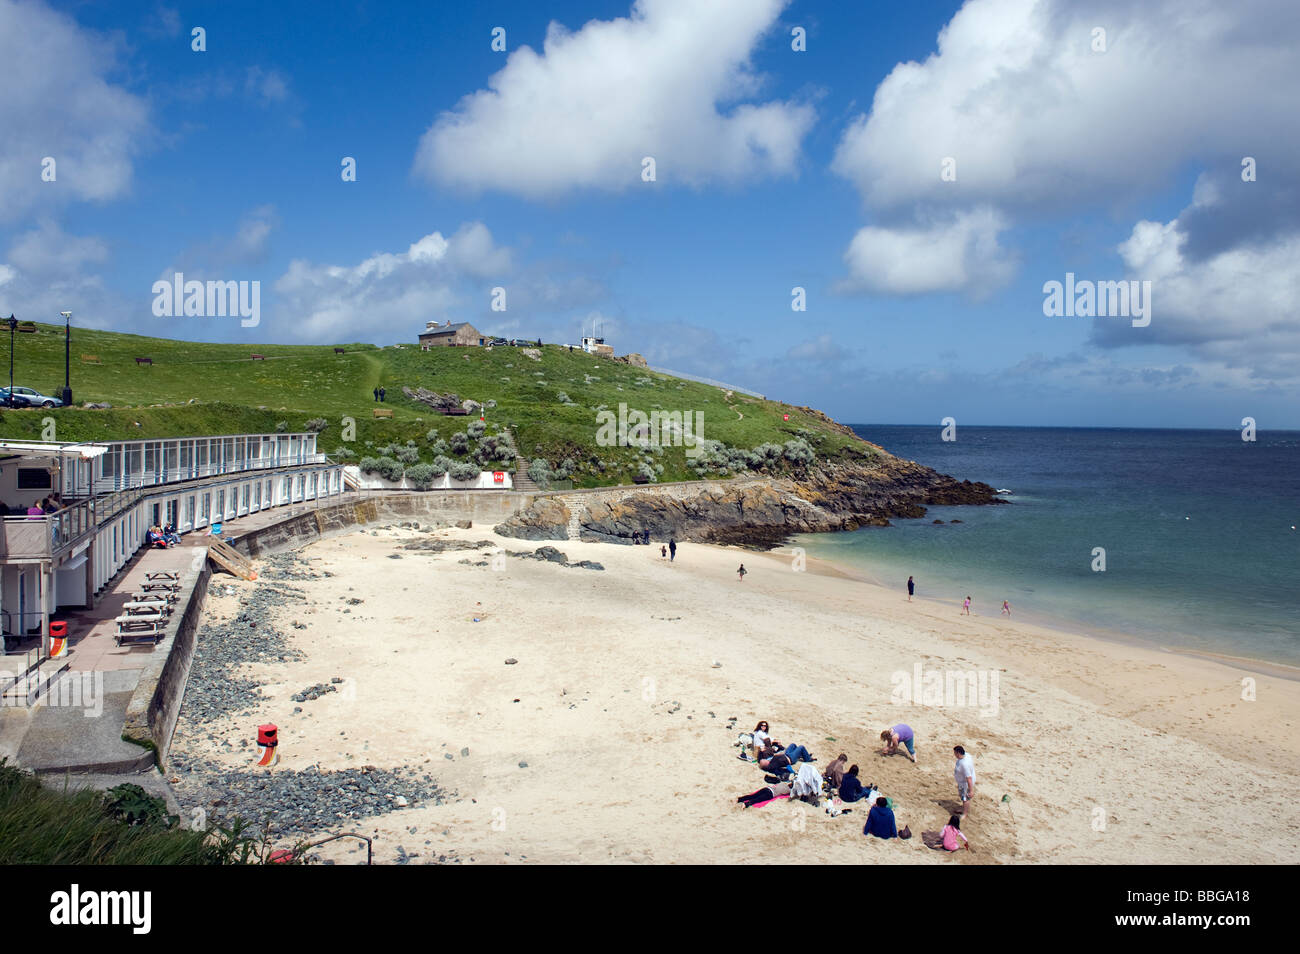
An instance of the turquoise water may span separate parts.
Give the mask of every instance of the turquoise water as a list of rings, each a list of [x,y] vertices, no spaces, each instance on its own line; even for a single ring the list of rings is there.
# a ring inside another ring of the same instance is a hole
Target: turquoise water
[[[1125,635],[1170,646],[1300,664],[1300,528],[1300,470],[1300,432],[1259,432],[1256,442],[1243,442],[1239,431],[962,427],[953,443],[940,440],[940,427],[854,425],[855,432],[894,453],[962,479],[980,480],[1012,491],[1005,507],[933,507],[924,519],[846,533],[803,535],[794,540],[812,556],[836,560],[904,593],[908,574],[916,577],[918,596],[958,602],[970,593],[976,614],[996,617],[1005,598],[1017,614],[1063,621],[1082,631]],[[1105,572],[1093,571],[1095,547],[1105,548]]]

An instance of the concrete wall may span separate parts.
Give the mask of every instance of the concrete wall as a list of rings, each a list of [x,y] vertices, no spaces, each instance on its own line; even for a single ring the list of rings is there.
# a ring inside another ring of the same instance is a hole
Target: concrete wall
[[[371,523],[400,520],[435,520],[452,523],[463,519],[493,526],[533,503],[534,495],[469,490],[461,491],[400,493],[364,495],[342,503],[323,507],[293,516],[231,538],[232,546],[252,557],[298,548],[320,539],[337,535]]]
[[[122,734],[123,738],[154,749],[160,766],[165,770],[167,756],[181,706],[196,646],[196,639],[211,573],[205,550],[195,552],[204,554],[200,569],[188,571],[182,578],[177,609],[167,627],[165,636],[152,655],[150,664],[143,672],[128,707]]]

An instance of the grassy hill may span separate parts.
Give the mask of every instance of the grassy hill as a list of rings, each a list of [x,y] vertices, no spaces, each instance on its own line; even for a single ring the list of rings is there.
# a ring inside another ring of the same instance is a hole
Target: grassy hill
[[[467,459],[474,449],[458,454],[441,447],[478,418],[448,417],[403,395],[401,387],[423,388],[490,405],[484,412],[487,438],[509,427],[524,458],[541,458],[580,487],[630,482],[639,469],[662,481],[734,473],[741,469],[781,472],[799,463],[772,449],[793,440],[805,440],[819,461],[869,458],[878,452],[814,411],[736,394],[728,400],[720,389],[550,345],[534,361],[519,348],[438,348],[424,353],[414,344],[383,348],[365,344],[344,344],[345,354],[336,354],[333,346],[198,343],[73,328],[71,384],[78,407],[53,410],[4,410],[0,419],[0,437],[39,440],[45,418],[54,418],[57,440],[99,440],[307,429],[307,422],[324,420],[320,448],[349,460],[378,456],[391,445],[407,447],[406,460]],[[649,452],[633,447],[598,446],[598,411],[617,411],[620,401],[632,409],[702,413],[704,438],[744,451],[766,445],[765,454],[725,453],[714,447],[709,467],[698,468],[679,446]],[[15,334],[14,383],[57,396],[63,384],[63,326],[38,324],[36,334]],[[392,419],[374,419],[373,388],[384,385]],[[355,419],[355,440],[342,440],[344,418]],[[82,409],[85,402],[112,404],[112,409]],[[136,366],[135,357],[151,357],[153,366]],[[97,355],[99,363],[84,363],[82,355]]]

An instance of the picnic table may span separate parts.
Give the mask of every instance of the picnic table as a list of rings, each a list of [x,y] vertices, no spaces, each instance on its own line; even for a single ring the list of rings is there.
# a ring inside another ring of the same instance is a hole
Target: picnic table
[[[167,581],[176,582],[179,578],[179,574],[174,571],[154,571],[146,574],[146,580],[150,582],[158,582]]]
[[[152,593],[144,592],[133,593],[130,599],[134,602],[145,602],[161,604],[166,604],[178,601],[178,594],[171,592]]]
[[[165,625],[160,615],[156,614],[152,617],[134,616],[117,617],[117,633],[115,637],[115,642],[119,647],[125,642],[133,639],[150,638],[156,643],[162,638],[162,629]]]
[[[128,616],[138,617],[151,614],[162,616],[170,615],[172,608],[170,604],[164,601],[145,600],[147,601],[129,601],[122,606]]]
[[[141,586],[141,592],[147,593],[158,592],[175,592],[179,590],[179,585],[174,583],[154,582],[146,583]]]

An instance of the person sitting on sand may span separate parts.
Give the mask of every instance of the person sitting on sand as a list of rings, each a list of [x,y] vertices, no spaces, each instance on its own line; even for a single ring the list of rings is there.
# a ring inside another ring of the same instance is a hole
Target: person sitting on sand
[[[777,798],[790,796],[792,785],[788,782],[774,782],[749,794],[737,798],[737,802],[741,804],[746,808],[767,802]]]
[[[779,746],[772,738],[769,733],[769,725],[767,721],[763,720],[758,723],[752,734],[751,750],[756,759],[761,756],[762,751],[770,746]]]
[[[791,794],[791,798],[796,798],[814,805],[818,804],[822,789],[822,779],[820,774],[811,763],[803,763],[798,768]]]
[[[841,753],[833,762],[829,764],[823,774],[823,776],[830,784],[833,790],[839,789],[847,768],[847,758],[846,754]]]
[[[966,837],[960,830],[961,817],[957,815],[951,815],[948,824],[941,830],[941,845],[944,850],[954,851],[969,847]]]
[[[882,731],[880,737],[886,744],[882,754],[888,756],[898,753],[900,745],[905,747],[907,755],[912,762],[916,763],[914,739],[914,732],[911,727],[905,724],[897,724],[891,728]]]
[[[864,788],[859,778],[859,766],[854,763],[843,776],[839,789],[840,798],[846,802],[855,802],[861,799],[870,787]]]
[[[863,832],[864,836],[869,835],[884,839],[898,838],[898,833],[894,813],[888,806],[888,801],[883,795],[876,799],[875,804],[870,810]]]
[[[738,577],[740,582],[743,582],[744,577],[748,571],[747,571],[742,563],[739,567],[738,572]]]

